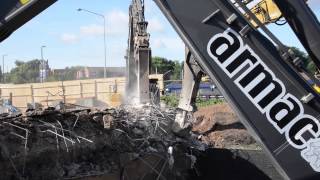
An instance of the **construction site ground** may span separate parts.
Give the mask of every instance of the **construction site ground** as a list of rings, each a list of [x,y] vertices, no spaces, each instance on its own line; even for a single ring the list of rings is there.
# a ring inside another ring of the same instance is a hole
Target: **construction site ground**
[[[193,132],[203,135],[202,141],[211,146],[217,148],[237,149],[241,149],[260,150],[260,148],[252,137],[244,127],[241,123],[238,118],[227,103],[225,103],[199,108],[194,114],[195,121],[193,124]]]
[[[205,152],[204,158],[199,161],[201,171],[203,174],[202,178],[207,179],[222,179],[220,180],[228,179],[241,180],[274,179],[279,180],[283,179],[276,170],[267,156],[239,120],[239,119],[231,108],[227,103],[220,104],[199,108],[194,114],[193,132],[200,135],[202,141],[211,148]]]
[[[1,179],[7,180],[20,179],[58,179],[109,180],[192,180],[196,179],[207,180],[215,179],[240,180],[282,179],[270,162],[268,158],[247,132],[239,121],[237,117],[227,104],[220,104],[199,109],[194,115],[193,134],[188,137],[181,137],[171,132],[175,113],[175,109],[162,109],[155,106],[149,106],[137,108],[123,107],[116,109],[97,110],[72,108],[68,110],[54,108],[38,111],[33,109],[24,115],[3,117],[0,124],[0,159]]]

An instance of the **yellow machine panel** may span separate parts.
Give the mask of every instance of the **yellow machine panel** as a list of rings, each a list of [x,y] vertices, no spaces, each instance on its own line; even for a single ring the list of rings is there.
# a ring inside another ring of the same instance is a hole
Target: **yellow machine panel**
[[[281,12],[273,1],[274,0],[262,0],[259,2],[251,8],[251,12],[256,15],[257,19],[258,18],[262,24],[266,24],[273,23],[277,21],[282,17],[282,13]],[[252,20],[250,20],[252,24],[254,27],[258,27],[258,25]],[[249,1],[244,1],[248,3],[252,2],[252,0],[251,0],[247,0]],[[306,3],[309,0],[305,0]],[[249,19],[251,18],[247,15],[247,16]]]
[[[314,88],[316,92],[320,94],[320,86],[319,86],[315,84],[314,86],[313,84],[313,88]]]
[[[209,76],[205,76],[201,78],[201,81],[204,82],[210,82],[211,80]]]
[[[30,0],[20,0],[20,3],[23,5],[27,4]]]
[[[263,24],[267,24],[275,22],[281,18],[282,14],[276,5],[272,0],[262,0],[254,6],[251,10],[256,16]],[[257,25],[252,19],[251,23],[252,21],[253,26],[257,27]]]

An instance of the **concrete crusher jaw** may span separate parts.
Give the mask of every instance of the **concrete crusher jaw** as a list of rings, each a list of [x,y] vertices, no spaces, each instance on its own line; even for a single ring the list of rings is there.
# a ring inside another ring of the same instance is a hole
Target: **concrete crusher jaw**
[[[188,135],[190,130],[191,130],[191,124],[190,119],[188,119],[190,113],[194,112],[196,110],[196,106],[195,105],[199,87],[201,80],[202,77],[204,73],[203,72],[197,63],[195,58],[187,48],[186,49],[186,58],[184,62],[184,72],[182,84],[182,88],[178,105],[177,112],[175,119],[175,122],[172,129],[176,133],[182,136]]]
[[[141,104],[150,103],[149,82],[149,70],[151,58],[151,49],[149,46],[149,39],[150,35],[147,31],[148,22],[145,20],[144,11],[144,1],[138,0],[132,0],[129,10],[129,27],[128,46],[126,59],[127,69],[126,97],[126,103],[131,104]]]
[[[198,64],[214,82],[239,116],[242,122],[260,144],[273,162],[276,167],[285,179],[319,179],[320,165],[319,157],[320,137],[319,108],[319,97],[289,62],[284,60],[272,42],[252,27],[240,12],[230,1],[222,0],[203,0],[199,1],[189,0],[154,0],[183,40],[194,56]],[[308,95],[313,96],[307,101],[300,100]]]

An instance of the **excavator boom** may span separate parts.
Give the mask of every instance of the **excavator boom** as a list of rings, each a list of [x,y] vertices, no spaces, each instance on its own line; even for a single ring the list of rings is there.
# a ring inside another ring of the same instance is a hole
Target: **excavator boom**
[[[0,7],[0,42],[1,42],[9,36],[16,30],[47,8],[51,5],[57,1],[58,0],[1,0]]]
[[[162,11],[174,27],[197,60],[199,65],[214,81],[225,97],[237,112],[243,123],[261,144],[283,176],[287,179],[319,179],[320,165],[318,159],[316,147],[320,144],[320,124],[318,119],[319,113],[319,102],[318,95],[314,94],[310,95],[313,91],[290,65],[289,63],[285,62],[274,45],[258,31],[252,28],[238,10],[231,2],[224,0],[202,0],[198,1],[190,0],[155,0]],[[310,101],[300,101],[309,95],[313,97]]]

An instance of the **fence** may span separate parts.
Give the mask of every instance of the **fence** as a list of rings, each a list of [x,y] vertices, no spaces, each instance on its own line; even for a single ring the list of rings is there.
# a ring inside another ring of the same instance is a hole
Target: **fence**
[[[74,81],[67,81],[53,82],[43,83],[23,84],[19,85],[7,84],[0,84],[0,97],[4,99],[10,99],[13,105],[22,110],[25,110],[27,107],[27,103],[39,103],[45,106],[51,105],[60,101],[67,103],[75,103],[80,100],[90,99],[94,99],[109,106],[115,107],[121,104],[122,99],[125,89],[125,78],[108,78],[106,79],[78,80]]]

